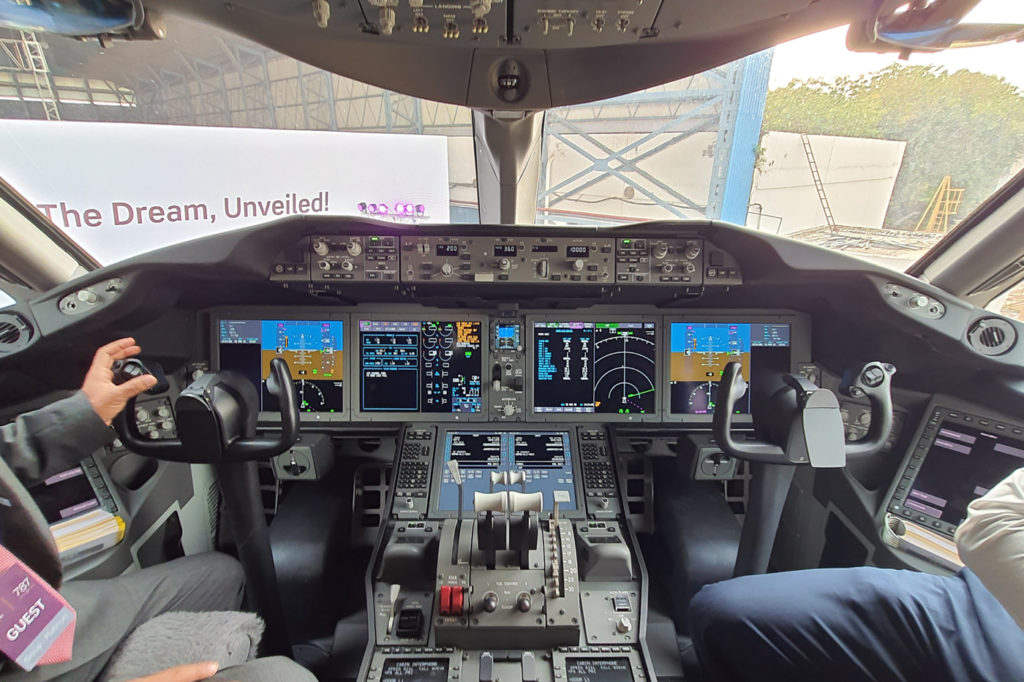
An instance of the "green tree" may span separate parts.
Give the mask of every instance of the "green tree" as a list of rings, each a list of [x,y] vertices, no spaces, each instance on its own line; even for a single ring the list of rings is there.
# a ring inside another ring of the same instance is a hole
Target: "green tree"
[[[842,77],[832,81],[798,80],[768,93],[763,130],[884,139],[906,141],[907,147],[886,217],[886,228],[913,229],[945,175],[950,175],[954,186],[966,189],[957,218],[962,218],[1007,180],[1024,159],[1024,93],[997,76],[962,70],[951,73],[937,67],[893,64],[875,73],[857,78]]]

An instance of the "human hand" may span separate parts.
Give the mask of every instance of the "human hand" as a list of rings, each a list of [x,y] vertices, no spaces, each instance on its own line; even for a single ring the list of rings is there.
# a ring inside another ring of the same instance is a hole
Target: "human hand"
[[[141,348],[136,344],[134,339],[129,337],[108,344],[97,350],[92,363],[83,382],[82,389],[96,413],[108,425],[122,411],[129,400],[156,385],[157,379],[150,375],[139,376],[119,385],[113,383],[113,365],[115,361],[134,356],[141,352]]]
[[[202,662],[177,666],[146,676],[129,681],[130,682],[199,682],[215,675],[218,671],[218,663],[213,661]]]

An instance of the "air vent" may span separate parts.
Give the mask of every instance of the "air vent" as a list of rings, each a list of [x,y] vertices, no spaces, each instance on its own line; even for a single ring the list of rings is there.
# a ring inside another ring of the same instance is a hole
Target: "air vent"
[[[983,355],[992,356],[1000,355],[1009,351],[1015,344],[1017,337],[1016,329],[1009,321],[999,318],[985,318],[974,322],[967,334],[968,342],[972,348]]]
[[[0,314],[0,353],[12,353],[22,349],[28,344],[32,337],[32,329],[26,321],[18,315],[12,314]]]

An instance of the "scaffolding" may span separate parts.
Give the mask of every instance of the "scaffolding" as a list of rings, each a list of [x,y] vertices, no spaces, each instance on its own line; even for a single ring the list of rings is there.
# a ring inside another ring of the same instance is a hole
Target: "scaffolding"
[[[46,120],[61,120],[60,109],[57,97],[54,92],[50,71],[43,46],[32,31],[12,31],[0,37],[0,55],[4,59],[0,64],[0,70],[6,78],[0,79],[0,96],[4,95],[13,96],[27,105],[31,102],[36,102],[41,106],[43,115]],[[7,93],[2,91],[5,84],[13,92]]]
[[[951,218],[956,215],[962,202],[964,192],[964,188],[953,188],[951,176],[947,175],[943,179],[914,229],[915,232],[921,232],[945,234],[949,230]]]
[[[38,118],[38,102],[48,119],[309,130],[436,134],[464,140],[450,142],[450,149],[462,155],[457,164],[465,178],[450,178],[452,187],[462,193],[451,198],[465,215],[476,196],[472,181],[472,116],[468,108],[401,95],[318,69],[212,27],[191,27],[171,33],[183,37],[145,45],[146,59],[130,59],[134,45],[117,44],[103,55],[92,45],[55,37],[44,47],[32,35],[0,30],[0,38],[9,62],[6,75],[0,70],[0,116],[8,118]],[[554,177],[550,164],[543,164],[538,194],[541,222],[623,222],[613,215],[569,209],[573,202],[612,180],[660,218],[713,217],[744,223],[771,59],[769,51],[674,83],[597,103],[551,110],[545,115],[544,154],[556,143],[575,156],[567,173]],[[711,179],[705,195],[676,187],[649,166],[673,164],[671,175],[684,172],[671,154],[700,134],[709,140],[703,153],[711,162]],[[82,64],[73,74],[49,71],[45,52],[49,52],[52,64]]]

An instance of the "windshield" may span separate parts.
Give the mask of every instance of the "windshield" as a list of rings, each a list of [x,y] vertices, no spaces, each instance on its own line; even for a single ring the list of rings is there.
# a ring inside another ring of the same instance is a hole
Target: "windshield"
[[[0,138],[4,145],[0,175],[104,265],[186,239],[293,215],[365,215],[401,223],[479,222],[471,112],[465,108],[408,97],[325,72],[214,28],[173,19],[165,41],[100,44],[0,29]],[[850,53],[845,46],[845,27],[800,39],[689,78],[602,102],[547,111],[537,198],[537,224],[607,225],[658,219],[713,218],[843,251],[902,271],[1024,166],[1024,46],[1012,44],[909,57]],[[978,21],[1022,21],[1014,0],[985,0],[967,19]]]

